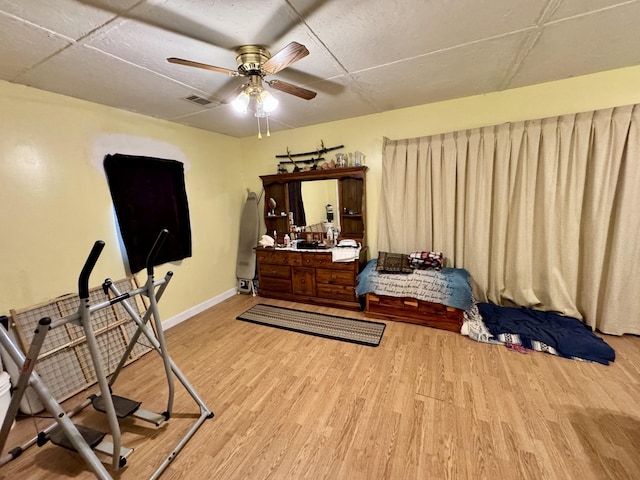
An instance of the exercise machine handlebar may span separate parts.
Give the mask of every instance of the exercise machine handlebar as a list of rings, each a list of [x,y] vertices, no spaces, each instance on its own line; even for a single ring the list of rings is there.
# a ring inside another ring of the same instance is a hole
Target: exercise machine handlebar
[[[79,296],[81,299],[85,299],[89,298],[89,279],[92,271],[105,245],[105,241],[98,240],[94,244],[90,253],[83,267],[78,280]]]
[[[169,233],[168,229],[162,229],[159,234],[154,243],[147,257],[146,264],[147,273],[150,277],[154,272],[154,267],[155,259],[158,253],[165,241]]]

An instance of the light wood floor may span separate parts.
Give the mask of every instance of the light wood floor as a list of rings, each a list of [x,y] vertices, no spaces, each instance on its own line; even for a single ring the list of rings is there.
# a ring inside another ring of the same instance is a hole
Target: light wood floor
[[[167,331],[171,355],[216,415],[207,420],[161,478],[246,479],[640,479],[640,337],[604,337],[617,353],[617,361],[609,366],[567,360],[540,353],[521,354],[498,346],[477,343],[457,334],[409,324],[388,322],[380,347],[374,348],[294,333],[235,320],[235,316],[259,301],[363,319],[363,313],[300,305],[239,295]],[[174,417],[160,430],[130,420],[123,421],[124,444],[135,449],[125,469],[115,476],[124,479],[148,478],[199,413],[178,384]],[[78,455],[51,445],[33,448],[0,469],[0,478],[25,479],[92,478]],[[151,353],[126,369],[114,392],[144,401],[142,407],[163,412],[166,400],[159,357]],[[34,419],[21,420],[10,436],[8,448],[36,435]],[[104,418],[87,408],[81,422],[93,426],[104,424]],[[51,421],[41,419],[35,422],[44,429]],[[66,404],[72,406],[87,396],[82,395]]]

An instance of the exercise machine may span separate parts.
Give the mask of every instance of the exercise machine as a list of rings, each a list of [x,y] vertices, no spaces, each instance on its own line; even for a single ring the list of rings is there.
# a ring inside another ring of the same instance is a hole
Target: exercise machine
[[[40,319],[26,355],[19,349],[5,330],[0,326],[0,344],[21,370],[0,432],[0,453],[3,449],[27,386],[31,386],[46,409],[56,421],[24,444],[9,451],[0,461],[0,466],[16,458],[27,448],[36,443],[41,447],[49,441],[55,444],[78,452],[99,479],[112,479],[110,474],[94,452],[99,452],[112,457],[111,468],[114,473],[124,466],[133,450],[121,445],[121,433],[118,419],[132,416],[159,426],[170,419],[173,407],[174,388],[174,378],[178,380],[199,407],[201,413],[192,426],[165,458],[150,478],[155,479],[159,477],[206,420],[213,417],[213,413],[206,405],[169,355],[158,310],[158,303],[173,276],[169,271],[164,278],[155,281],[154,272],[155,258],[169,232],[165,229],[160,232],[149,253],[146,262],[147,280],[144,286],[127,292],[120,292],[110,279],[106,279],[102,286],[105,293],[112,292],[115,296],[106,301],[90,305],[89,277],[105,245],[101,240],[95,243],[81,271],[78,282],[80,305],[75,313],[54,321],[47,317]],[[34,369],[39,354],[48,332],[71,322],[82,327],[100,392],[93,395],[67,413],[62,408]],[[125,398],[112,393],[115,382],[122,370],[131,352],[142,335],[146,338],[155,352],[161,357],[168,386],[167,409],[160,414],[141,409],[141,402]],[[117,303],[121,304],[136,324],[137,328],[114,372],[108,381],[91,320],[91,314]],[[107,440],[107,432],[98,431],[82,425],[73,424],[71,418],[89,405],[107,415],[111,440]],[[142,316],[128,301],[141,294],[147,298],[149,306]],[[148,327],[151,320],[154,328]]]

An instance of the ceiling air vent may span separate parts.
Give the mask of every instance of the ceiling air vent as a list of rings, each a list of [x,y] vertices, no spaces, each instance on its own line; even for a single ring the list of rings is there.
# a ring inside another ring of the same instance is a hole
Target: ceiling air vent
[[[184,97],[183,99],[192,103],[195,103],[201,106],[208,106],[212,104],[213,102],[205,98],[195,95],[191,95],[187,97]]]

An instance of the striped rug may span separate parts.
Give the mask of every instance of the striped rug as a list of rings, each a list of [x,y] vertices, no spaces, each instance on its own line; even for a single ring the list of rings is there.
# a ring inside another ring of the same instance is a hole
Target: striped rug
[[[237,319],[254,323],[327,338],[345,341],[370,346],[379,346],[386,324],[342,317],[262,304],[257,304],[237,317]]]

